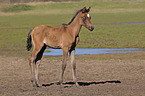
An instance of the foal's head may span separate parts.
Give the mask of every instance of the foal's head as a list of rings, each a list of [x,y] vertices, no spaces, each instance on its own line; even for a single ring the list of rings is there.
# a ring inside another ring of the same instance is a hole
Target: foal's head
[[[85,7],[82,9],[81,20],[80,19],[82,26],[83,26],[90,30],[91,31],[95,30],[94,29],[94,27],[91,22],[91,16],[88,14],[90,10],[90,6],[87,10],[86,7]]]

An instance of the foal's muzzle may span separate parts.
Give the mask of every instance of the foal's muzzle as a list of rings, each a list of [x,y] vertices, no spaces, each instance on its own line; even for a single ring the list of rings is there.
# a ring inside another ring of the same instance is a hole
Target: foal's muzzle
[[[91,31],[95,30],[94,29],[94,26],[90,26],[87,28]]]

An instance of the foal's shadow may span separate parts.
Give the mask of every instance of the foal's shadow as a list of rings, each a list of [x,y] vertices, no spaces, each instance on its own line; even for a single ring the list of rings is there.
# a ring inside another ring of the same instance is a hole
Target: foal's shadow
[[[79,86],[88,86],[102,84],[111,84],[115,83],[113,84],[120,83],[122,82],[118,80],[111,80],[109,81],[104,81],[100,82],[96,81],[90,82],[91,81],[87,82],[78,82]],[[72,86],[76,84],[75,83],[71,81],[69,82],[65,82],[61,84],[65,85],[64,88],[69,87],[74,87]],[[56,83],[42,84],[42,86],[47,87],[47,86],[51,86],[57,84],[55,85],[59,85],[59,83],[57,81]]]

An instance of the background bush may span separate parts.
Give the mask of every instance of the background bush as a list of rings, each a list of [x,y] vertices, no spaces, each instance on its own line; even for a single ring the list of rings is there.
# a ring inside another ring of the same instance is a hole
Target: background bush
[[[46,2],[51,1],[56,2],[69,1],[81,1],[79,0],[0,0],[0,3],[23,3],[36,2]]]

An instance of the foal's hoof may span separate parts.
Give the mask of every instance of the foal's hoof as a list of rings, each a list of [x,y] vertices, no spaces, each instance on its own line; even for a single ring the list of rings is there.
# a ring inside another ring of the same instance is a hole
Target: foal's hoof
[[[33,87],[36,87],[36,84],[33,84]]]
[[[36,84],[38,85],[34,84],[36,85],[33,84],[33,87],[41,87],[41,85],[40,85]]]
[[[54,83],[57,85],[61,85],[63,83],[58,82]]]
[[[40,87],[42,86],[38,83],[36,83],[36,87]]]
[[[34,82],[36,81],[33,79],[31,79],[32,84]]]
[[[75,85],[77,87],[81,86],[76,82]]]
[[[34,82],[33,87],[41,87],[41,85],[36,83],[35,84]]]
[[[63,84],[61,83],[63,82],[58,81],[60,82],[55,82],[57,83],[55,84],[60,86],[60,88],[64,88]]]

